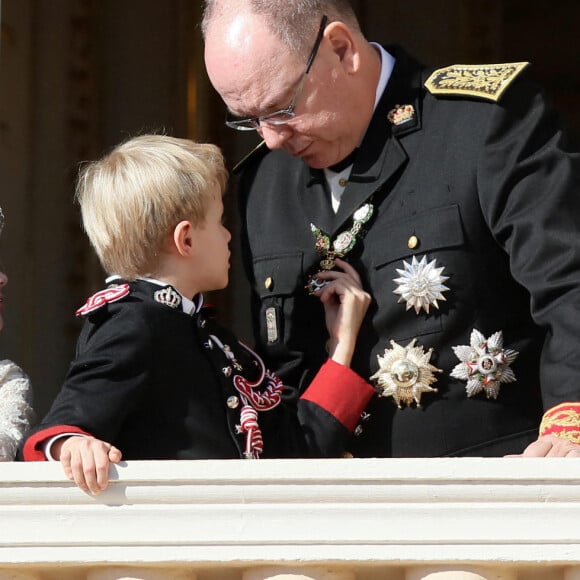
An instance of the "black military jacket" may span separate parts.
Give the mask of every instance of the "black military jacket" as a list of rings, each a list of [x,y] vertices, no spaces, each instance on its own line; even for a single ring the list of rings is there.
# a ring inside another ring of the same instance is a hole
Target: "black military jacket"
[[[394,341],[403,346],[417,338],[417,345],[433,351],[430,362],[444,372],[437,374],[436,393],[424,393],[420,409],[404,406],[399,410],[391,398],[373,398],[367,409],[368,415],[346,448],[356,456],[402,456],[497,455],[520,451],[536,437],[543,410],[564,401],[580,401],[580,157],[570,144],[537,87],[523,73],[511,83],[498,102],[460,95],[434,96],[423,86],[429,72],[397,48],[387,49],[397,58],[394,70],[358,152],[338,213],[333,214],[323,173],[279,150],[251,156],[242,169],[239,187],[246,268],[253,288],[253,313],[258,347],[269,365],[287,381],[306,385],[324,360],[325,330],[323,308],[304,288],[308,274],[317,270],[319,257],[315,251],[311,223],[333,237],[351,226],[353,212],[368,200],[376,209],[365,236],[346,257],[357,269],[374,300],[362,327],[352,368],[365,378],[378,371],[378,358]],[[465,381],[449,376],[459,361],[452,346],[469,345],[473,328],[488,337],[501,329],[505,346],[520,353],[511,367],[518,381],[502,385],[497,399],[487,399],[484,393],[467,398]],[[413,256],[435,262],[447,277],[445,299],[428,312],[407,309],[394,292],[405,260],[410,264]],[[389,112],[402,105],[413,105],[414,117],[398,126],[389,121]]]
[[[90,312],[78,341],[76,354],[62,388],[47,415],[29,435],[23,447],[23,459],[28,460],[44,460],[43,444],[50,437],[64,433],[85,433],[113,444],[122,451],[124,459],[218,459],[241,458],[246,450],[246,435],[239,430],[242,398],[232,382],[235,374],[255,382],[261,370],[257,360],[230,332],[218,325],[205,307],[193,315],[186,314],[179,304],[175,308],[153,299],[159,285],[140,280],[130,283],[128,294],[105,303]],[[342,450],[351,430],[344,425],[340,413],[333,414],[314,400],[298,400],[297,390],[289,387],[284,390],[281,403],[270,410],[257,413],[264,444],[262,457],[295,457],[336,455]],[[345,377],[343,386],[356,397],[356,390]],[[317,391],[327,401],[324,386]],[[355,377],[349,369],[343,368],[348,377]],[[266,385],[258,385],[257,392],[264,392]],[[340,384],[328,384],[330,390],[336,389]],[[94,296],[87,304],[95,304]]]

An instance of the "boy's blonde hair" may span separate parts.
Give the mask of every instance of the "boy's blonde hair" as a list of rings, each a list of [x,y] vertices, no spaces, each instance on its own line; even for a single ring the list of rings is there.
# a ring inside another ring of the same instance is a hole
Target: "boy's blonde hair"
[[[201,225],[205,219],[210,200],[217,195],[222,195],[227,183],[227,173],[220,149],[214,145],[197,143],[189,140],[160,135],[141,135],[117,146],[106,156],[81,168],[77,184],[76,195],[80,205],[84,228],[106,272],[119,275],[129,280],[152,273],[168,236],[180,221],[189,220],[196,226]]]

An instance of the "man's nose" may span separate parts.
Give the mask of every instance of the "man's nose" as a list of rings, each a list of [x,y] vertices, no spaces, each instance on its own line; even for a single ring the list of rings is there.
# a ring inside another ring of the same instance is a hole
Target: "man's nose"
[[[273,125],[266,123],[261,123],[258,131],[264,140],[269,149],[281,149],[285,143],[289,140],[293,133],[289,125]]]

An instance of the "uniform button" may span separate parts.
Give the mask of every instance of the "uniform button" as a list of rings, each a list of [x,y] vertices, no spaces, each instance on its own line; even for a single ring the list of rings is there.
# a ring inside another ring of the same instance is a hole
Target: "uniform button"
[[[350,459],[355,457],[354,456],[351,452],[345,451],[342,456],[342,458]]]
[[[239,405],[239,400],[237,396],[229,396],[226,403],[228,407],[228,408],[233,409],[237,408]]]
[[[226,377],[230,377],[232,373],[232,368],[229,366],[227,366],[222,368],[222,372]]]
[[[271,277],[267,277],[264,282],[264,285],[265,289],[269,290],[271,289],[273,284],[273,280]]]
[[[419,240],[417,236],[413,235],[408,239],[408,248],[411,249],[415,249],[419,244]]]
[[[343,178],[340,178],[339,180],[339,184],[341,187],[345,187],[347,184],[347,179]]]
[[[363,429],[361,425],[357,425],[357,426],[354,431],[354,435],[356,436],[360,436],[363,432]]]

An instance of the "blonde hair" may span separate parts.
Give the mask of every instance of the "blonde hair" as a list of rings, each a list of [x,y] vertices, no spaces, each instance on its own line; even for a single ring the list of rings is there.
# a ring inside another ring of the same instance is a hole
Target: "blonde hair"
[[[222,154],[217,146],[161,135],[141,135],[119,145],[101,159],[87,164],[81,168],[77,182],[76,197],[80,204],[84,228],[106,272],[119,275],[129,280],[150,274],[154,269],[167,236],[180,221],[189,220],[194,226],[201,225],[205,219],[209,203],[216,195],[222,195],[226,187],[227,175]]]

